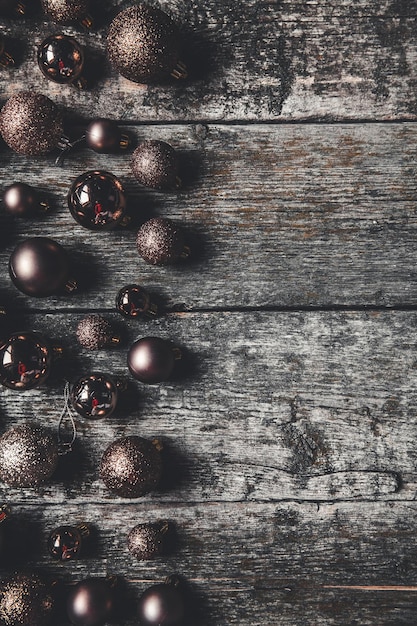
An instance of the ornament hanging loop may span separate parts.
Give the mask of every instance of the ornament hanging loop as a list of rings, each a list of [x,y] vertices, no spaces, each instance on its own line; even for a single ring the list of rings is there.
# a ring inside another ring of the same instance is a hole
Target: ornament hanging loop
[[[58,423],[58,455],[66,455],[72,451],[74,442],[75,442],[77,435],[75,420],[73,414],[70,404],[70,383],[67,381],[64,388],[64,405]],[[72,432],[70,440],[64,433],[64,422],[67,418],[70,422]]]
[[[65,159],[68,153],[76,146],[81,143],[85,142],[85,133],[81,137],[72,142],[71,142],[67,136],[62,136],[57,146],[60,151],[60,153],[57,157],[55,161],[55,166],[63,167]]]

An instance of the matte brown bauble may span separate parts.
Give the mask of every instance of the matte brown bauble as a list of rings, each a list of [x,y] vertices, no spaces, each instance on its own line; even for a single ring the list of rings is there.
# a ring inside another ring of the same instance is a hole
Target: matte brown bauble
[[[7,145],[17,153],[30,156],[47,154],[56,148],[63,134],[63,123],[61,114],[55,104],[46,96],[32,92],[23,92],[17,93],[10,97],[0,112],[0,132]]]
[[[88,578],[75,585],[71,590],[67,599],[67,612],[70,622],[75,626],[104,626],[114,617],[117,604],[117,596],[115,587],[112,579],[98,578]]]
[[[129,436],[114,441],[105,451],[101,460],[100,473],[101,478],[109,490],[119,496],[129,498],[136,498],[142,496],[155,489],[160,479],[162,471],[162,465],[159,442],[155,442],[136,436]]]
[[[111,325],[105,318],[98,314],[92,314],[83,318],[78,324],[76,334],[78,342],[85,348],[92,350],[108,347],[112,344],[120,344],[120,338],[115,334]]]
[[[0,480],[10,486],[15,487],[35,487],[49,479],[55,470],[58,462],[58,448],[57,441],[40,426],[24,424],[9,429],[0,439]]]
[[[130,144],[130,140],[128,135],[122,133],[118,125],[115,121],[105,118],[99,118],[91,122],[86,129],[85,137],[88,147],[98,153],[114,153],[120,150],[128,148]]]
[[[137,234],[136,243],[139,254],[147,263],[155,265],[167,265],[175,263],[181,258],[186,258],[189,254],[189,249],[185,244],[185,240],[183,232],[173,221],[163,218],[152,218],[144,223],[139,230]]]
[[[127,540],[128,550],[133,556],[139,560],[150,560],[162,555],[164,551],[165,540],[169,529],[169,525],[167,521],[160,521],[155,523],[145,523],[137,525],[129,532]]]
[[[186,78],[186,72],[185,66],[180,60],[180,35],[177,27],[168,15],[159,9],[144,5],[137,5],[123,10],[115,17],[110,26],[107,40],[108,54],[111,62],[121,75],[130,80],[139,83],[150,83],[161,82],[171,75],[177,78]]]
[[[44,579],[37,574],[26,574],[18,573],[1,582],[0,587],[0,622],[6,626],[46,626],[51,624],[53,615],[55,602],[51,587]]]
[[[0,383],[10,389],[17,391],[22,391],[40,386],[44,383],[50,374],[54,349],[50,346],[49,341],[38,332],[30,331],[24,331],[12,334],[6,339],[0,341]]]
[[[179,626],[183,624],[186,616],[186,609],[183,594],[180,590],[177,585],[168,583],[155,584],[148,588],[142,595],[139,600],[138,609],[139,622],[141,626]]]
[[[175,361],[181,359],[181,351],[169,341],[163,339],[158,337],[144,337],[133,343],[128,353],[127,360],[129,370],[133,377],[143,383],[154,384],[168,380],[172,375],[175,365]]]
[[[179,164],[177,154],[173,147],[164,141],[151,140],[142,143],[137,147],[132,156],[131,165],[132,171],[136,179],[144,186],[156,189],[167,190],[171,190],[180,186],[181,182],[178,175],[179,169]]]
[[[59,24],[67,24],[71,22],[78,21],[82,23],[86,28],[90,28],[92,25],[92,21],[89,15],[89,0],[41,0],[43,11],[53,21]]]
[[[26,183],[16,182],[5,188],[3,195],[3,206],[6,212],[17,217],[31,217],[42,212],[46,211],[49,207],[47,203],[40,195],[38,191]]]
[[[50,238],[42,237],[32,237],[18,244],[10,256],[9,265],[9,273],[13,283],[21,292],[29,296],[42,298],[53,295],[65,290],[70,291],[76,289],[76,283],[69,278],[70,264],[66,250],[58,243]]]

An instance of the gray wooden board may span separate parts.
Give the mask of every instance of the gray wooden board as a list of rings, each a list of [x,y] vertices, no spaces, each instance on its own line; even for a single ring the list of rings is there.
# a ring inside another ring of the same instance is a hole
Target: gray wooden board
[[[63,169],[53,167],[53,158],[33,160],[4,151],[1,155],[0,185],[22,179],[48,192],[53,208],[50,214],[30,221],[2,218],[2,231],[6,233],[0,249],[0,264],[5,268],[14,245],[26,235],[48,235],[66,244],[84,281],[78,296],[33,301],[22,296],[12,287],[6,271],[0,275],[0,288],[11,301],[30,308],[113,308],[115,294],[122,283],[140,281],[165,299],[168,307],[178,310],[242,307],[353,306],[393,306],[416,305],[417,297],[415,240],[416,236],[415,198],[417,194],[415,156],[417,132],[414,124],[310,125],[272,126],[189,125],[126,127],[136,139],[160,138],[171,142],[181,152],[184,187],[179,193],[158,193],[142,189],[130,172],[130,155],[103,156],[86,150],[70,153]],[[117,174],[126,186],[133,221],[129,228],[102,234],[85,230],[73,220],[67,208],[66,195],[73,179],[85,170],[103,168]],[[172,218],[184,226],[194,255],[190,262],[167,268],[148,267],[138,255],[135,244],[135,231],[144,220],[157,214]]]
[[[4,22],[0,30],[11,38],[18,53],[19,65],[14,71],[2,73],[1,86],[2,99],[20,88],[39,90],[81,115],[109,116],[133,121],[154,120],[259,120],[328,118],[335,119],[416,119],[417,9],[415,0],[360,0],[354,3],[331,0],[324,2],[277,2],[251,0],[241,4],[232,0],[216,1],[165,0],[152,3],[167,10],[182,27],[184,38],[184,56],[190,68],[190,77],[186,82],[162,87],[142,87],[119,76],[105,64],[105,26],[115,11],[116,2],[96,2],[99,30],[86,35],[75,29],[66,27],[65,32],[75,34],[85,46],[94,78],[91,90],[81,93],[71,88],[54,85],[43,78],[35,63],[36,47],[45,36],[62,29],[47,22]]]
[[[127,578],[132,594],[139,594],[149,583],[177,570],[188,579],[203,613],[195,623],[208,624],[390,624],[399,615],[398,623],[413,624],[414,592],[400,589],[415,581],[414,534],[416,520],[415,425],[415,312],[340,313],[176,313],[150,323],[120,321],[116,315],[106,315],[125,333],[122,347],[92,353],[74,346],[74,330],[81,315],[75,312],[33,315],[24,312],[14,318],[11,327],[37,329],[60,341],[67,353],[45,388],[24,393],[1,390],[2,427],[32,419],[54,429],[62,402],[63,381],[97,368],[127,378],[126,350],[135,337],[151,334],[169,338],[186,349],[188,368],[173,382],[150,387],[133,382],[120,410],[105,422],[77,421],[79,440],[72,457],[65,459],[55,479],[39,491],[2,488],[2,496],[14,503],[16,524],[37,539],[24,563],[70,582],[91,575],[118,574]],[[102,450],[116,437],[135,433],[164,440],[169,477],[159,492],[135,501],[112,497],[98,480],[97,469]],[[99,537],[93,555],[67,567],[52,565],[43,549],[48,531],[58,523],[85,519],[96,525]],[[177,527],[177,545],[168,558],[151,563],[137,563],[125,552],[126,531],[142,520],[171,519]],[[324,588],[333,585],[377,586],[381,591]],[[384,592],[385,584],[399,588]]]

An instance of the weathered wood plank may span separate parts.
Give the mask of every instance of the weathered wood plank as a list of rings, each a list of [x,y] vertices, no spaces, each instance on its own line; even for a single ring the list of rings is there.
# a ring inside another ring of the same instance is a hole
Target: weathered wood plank
[[[330,0],[326,2],[277,2],[250,0],[243,6],[230,0],[222,2],[211,0],[206,2],[178,0],[174,1],[152,2],[164,9],[176,19],[184,31],[184,55],[190,67],[190,79],[183,84],[145,88],[129,82],[115,74],[105,63],[105,31],[118,2],[97,3],[100,31],[84,34],[70,28],[64,30],[75,35],[86,46],[95,80],[92,90],[81,93],[70,87],[57,86],[47,82],[36,67],[35,48],[46,35],[61,29],[42,20],[0,24],[1,31],[14,39],[20,62],[20,66],[11,72],[2,72],[0,86],[4,99],[22,87],[39,90],[83,116],[108,116],[128,120],[288,120],[319,118],[346,119],[415,119],[417,113],[415,92],[417,59],[416,6],[414,1],[362,0],[352,3]]]
[[[63,376],[72,379],[84,372],[99,370],[127,377],[126,348],[136,337],[155,334],[170,339],[186,350],[185,368],[177,380],[162,385],[148,386],[132,383],[131,392],[117,414],[104,421],[94,422],[78,419],[79,444],[72,460],[68,459],[57,478],[40,493],[26,492],[28,502],[64,502],[68,500],[106,502],[114,500],[98,479],[98,462],[106,446],[115,438],[134,433],[151,438],[158,436],[165,442],[167,476],[159,493],[148,497],[149,502],[256,501],[308,500],[313,501],[366,500],[413,500],[416,489],[416,376],[414,347],[415,313],[390,312],[382,313],[286,313],[173,314],[154,322],[125,324],[112,316],[126,338],[122,348],[88,354],[76,345],[74,333],[80,314],[29,316],[18,325],[41,330],[67,347],[68,355],[45,389],[20,394],[1,389],[3,428],[26,419],[36,419],[54,428],[62,403]],[[5,489],[3,497],[19,498],[20,490]]]
[[[358,125],[220,126],[147,126],[132,130],[139,140],[152,137],[170,141],[180,150],[183,160],[184,189],[176,194],[161,194],[143,190],[131,177],[128,154],[108,157],[85,151],[71,154],[63,169],[52,167],[52,158],[32,160],[7,152],[1,154],[0,187],[21,179],[48,191],[54,208],[49,215],[28,222],[2,217],[3,244],[0,253],[0,288],[6,298],[19,306],[42,308],[112,308],[119,285],[139,280],[165,299],[168,307],[176,310],[271,306],[382,306],[415,305],[417,301],[415,262],[417,176],[415,164],[416,127],[412,124]],[[48,235],[66,244],[77,264],[84,288],[72,297],[37,300],[22,297],[12,285],[6,271],[8,257],[17,241],[29,235]],[[66,206],[66,195],[72,180],[83,171],[96,168],[108,169],[121,177],[129,194],[134,224],[128,229],[100,235],[76,225]],[[157,214],[177,219],[185,227],[195,254],[194,262],[165,269],[147,266],[136,253],[135,230],[142,221]]]

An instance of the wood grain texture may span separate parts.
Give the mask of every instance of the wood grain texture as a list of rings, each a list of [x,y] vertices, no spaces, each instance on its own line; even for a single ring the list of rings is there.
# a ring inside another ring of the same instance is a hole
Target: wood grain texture
[[[6,268],[9,255],[18,241],[29,234],[50,236],[67,245],[81,279],[80,293],[71,297],[34,300],[21,296],[13,287],[5,271],[0,274],[0,288],[5,299],[20,306],[42,308],[112,308],[116,292],[123,283],[141,281],[164,300],[168,308],[176,310],[260,307],[403,306],[416,304],[415,241],[416,233],[415,200],[417,192],[415,157],[416,129],[413,124],[352,125],[224,126],[162,126],[126,127],[136,139],[161,138],[177,147],[182,160],[183,190],[178,193],[157,193],[141,188],[131,175],[129,154],[106,156],[83,150],[70,154],[63,169],[52,167],[53,158],[32,160],[7,152],[1,154],[0,187],[21,179],[47,191],[54,209],[46,216],[29,221],[2,217],[3,244],[0,251],[0,266]],[[107,169],[120,177],[126,187],[133,221],[129,228],[101,234],[85,230],[71,218],[65,198],[73,179],[84,171],[98,168]],[[167,268],[157,268],[146,265],[136,252],[135,235],[139,224],[155,214],[169,217],[184,225],[194,256],[190,262]]]
[[[2,97],[6,98],[18,89],[25,88],[39,90],[78,114],[86,117],[103,116],[133,121],[172,120],[242,120],[359,119],[416,119],[417,42],[416,26],[417,10],[414,0],[362,0],[352,3],[329,0],[325,2],[278,2],[251,0],[243,5],[232,1],[163,0],[152,3],[164,9],[182,26],[185,56],[191,75],[185,83],[153,87],[139,86],[120,77],[108,67],[105,58],[105,29],[114,13],[117,2],[96,2],[99,31],[85,35],[76,29],[66,28],[66,32],[75,34],[86,47],[92,74],[92,89],[81,93],[70,87],[62,87],[47,82],[36,67],[35,58],[36,47],[46,35],[57,31],[57,27],[38,18],[37,22],[1,23],[1,31],[11,38],[20,64],[11,74],[3,73],[0,81]]]

